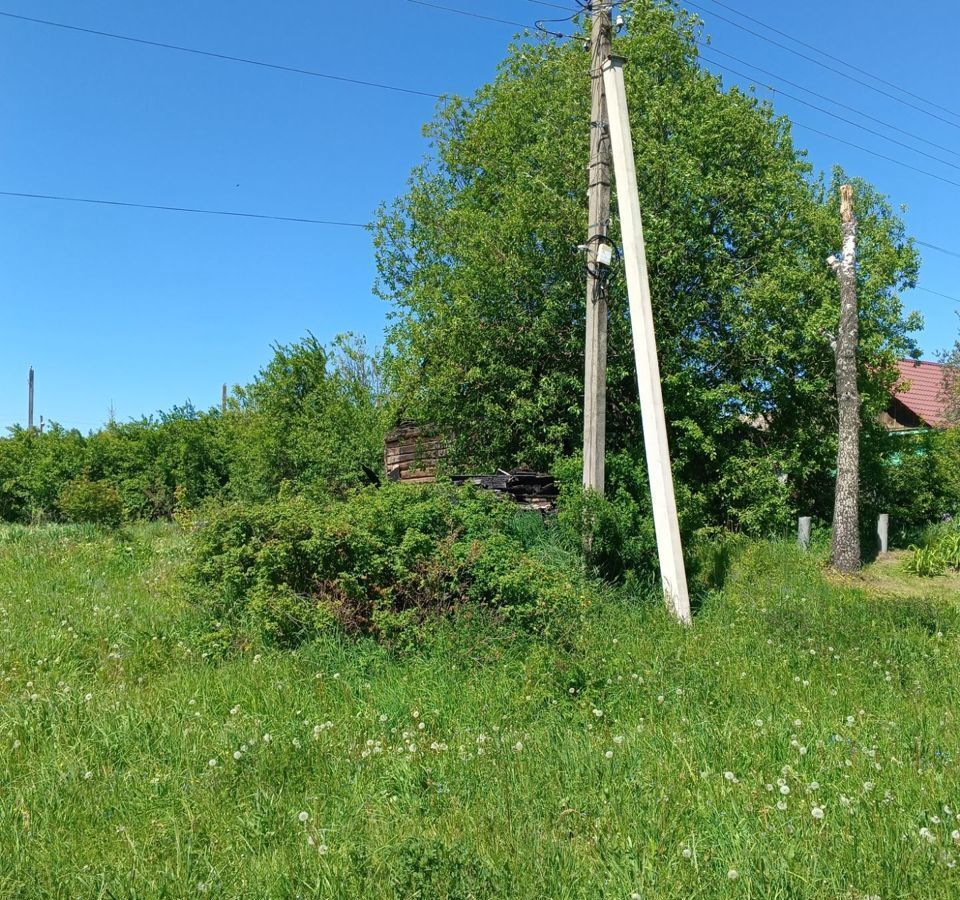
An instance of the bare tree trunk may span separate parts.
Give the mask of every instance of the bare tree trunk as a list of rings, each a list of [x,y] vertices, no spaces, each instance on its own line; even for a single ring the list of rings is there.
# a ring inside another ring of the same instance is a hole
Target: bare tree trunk
[[[859,466],[860,402],[857,379],[858,325],[858,309],[856,275],[856,221],[854,216],[852,186],[848,184],[841,187],[841,215],[843,234],[843,256],[839,261],[832,257],[830,263],[839,280],[841,300],[840,326],[836,342],[836,387],[839,417],[839,433],[831,563],[840,572],[850,573],[859,570],[861,564],[859,530]]]

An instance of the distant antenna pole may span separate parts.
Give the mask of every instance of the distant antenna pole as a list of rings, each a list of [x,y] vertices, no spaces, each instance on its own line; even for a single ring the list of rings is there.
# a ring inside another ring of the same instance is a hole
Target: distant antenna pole
[[[226,383],[222,384],[221,401],[221,413],[225,415],[227,408],[228,387]]]
[[[588,171],[588,234],[585,250],[587,269],[583,455],[583,487],[603,493],[605,484],[606,399],[608,308],[605,278],[610,261],[610,246],[607,238],[611,199],[611,172],[610,137],[607,122],[607,103],[601,67],[610,55],[612,35],[610,0],[595,0],[592,7],[591,61],[590,70],[592,82],[590,156]]]
[[[642,426],[662,582],[666,602],[676,617],[685,624],[692,621],[673,482],[663,401],[634,155],[623,71],[624,59],[612,57],[603,63],[614,169],[617,185],[624,260],[642,419]]]
[[[34,368],[30,366],[28,376],[28,430],[32,431],[34,427]]]

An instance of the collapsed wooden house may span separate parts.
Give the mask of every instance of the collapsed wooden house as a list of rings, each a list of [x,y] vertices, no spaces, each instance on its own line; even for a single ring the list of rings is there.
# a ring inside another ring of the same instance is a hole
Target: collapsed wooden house
[[[384,463],[387,479],[395,482],[423,484],[435,482],[450,445],[449,441],[435,430],[421,427],[411,423],[404,423],[388,433],[385,440]],[[450,474],[451,481],[458,485],[471,484],[510,499],[522,506],[544,512],[554,510],[559,490],[553,476],[526,468],[518,468],[511,471],[499,470],[493,474]]]

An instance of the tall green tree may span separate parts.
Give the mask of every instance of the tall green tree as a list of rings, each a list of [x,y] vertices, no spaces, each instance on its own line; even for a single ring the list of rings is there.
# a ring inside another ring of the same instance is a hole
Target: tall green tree
[[[716,520],[757,532],[780,526],[797,510],[827,513],[837,444],[831,336],[836,331],[840,298],[824,259],[841,244],[835,184],[846,175],[818,179],[791,138],[790,122],[751,94],[724,86],[697,64],[699,22],[681,9],[639,1],[613,50],[629,60],[626,73],[671,444],[684,502]],[[586,159],[590,126],[588,65],[578,42],[513,44],[494,81],[468,99],[449,98],[427,128],[433,151],[413,173],[407,193],[381,212],[376,229],[379,293],[393,305],[386,368],[398,416],[440,424],[455,436],[457,455],[475,465],[549,464],[577,450],[581,433],[585,262],[577,247],[586,234]],[[912,346],[897,292],[915,279],[916,255],[889,203],[870,186],[856,181],[861,233],[862,373],[865,410],[881,405],[892,361]],[[640,422],[623,272],[614,264],[610,277],[608,449],[640,455]],[[610,233],[620,240],[616,217]]]

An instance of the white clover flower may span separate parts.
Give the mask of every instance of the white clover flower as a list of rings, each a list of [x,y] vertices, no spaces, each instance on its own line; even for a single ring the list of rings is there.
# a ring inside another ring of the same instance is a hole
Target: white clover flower
[[[727,781],[731,782],[735,781],[735,774],[731,771],[725,771],[723,776]]]
[[[93,775],[92,771],[87,770],[84,774],[84,780],[88,780],[92,779]]]
[[[781,811],[785,811],[788,807],[787,801],[783,800],[779,800],[776,805],[777,809]]]
[[[951,839],[956,842],[960,842],[960,829],[954,829],[951,833]]]
[[[824,819],[825,813],[822,807],[818,806],[813,806],[811,809],[811,815],[814,819],[819,821]]]
[[[86,693],[84,696],[84,700],[85,702],[89,702],[91,701],[93,696],[92,693]]]
[[[597,708],[593,708],[593,715],[598,718],[602,717],[603,715],[603,711]]]
[[[317,852],[322,855],[326,854],[328,851],[328,846],[322,843],[317,846]]]
[[[854,725],[855,721],[855,717],[849,714],[846,718],[846,722],[848,726],[850,726]]]
[[[310,818],[308,811],[301,811],[298,815],[298,820],[301,824],[305,824]]]
[[[604,755],[607,760],[612,759],[614,754],[612,750],[607,750]]]
[[[616,735],[618,736],[614,736],[613,740],[615,744],[620,745],[623,743],[624,739],[625,738],[621,735]]]
[[[845,807],[849,807],[851,803],[850,798],[845,795],[840,795],[839,800],[840,804]]]
[[[523,745],[521,741],[517,741],[515,745],[513,746],[513,750],[516,752],[521,752],[523,749]]]
[[[935,825],[940,825],[941,821],[940,817],[936,815],[932,815],[930,818],[931,823]]]
[[[217,766],[217,759],[211,758],[208,762],[208,766],[212,768]]]
[[[426,726],[424,722],[422,721],[418,723],[418,730],[424,730]]]
[[[731,868],[728,872],[728,879],[732,881],[738,879],[739,875],[737,870]]]
[[[806,755],[809,749],[805,746],[800,746],[798,751],[800,755]]]
[[[756,719],[754,723],[757,728],[762,728],[764,724],[763,720],[759,718],[757,719]]]
[[[779,790],[781,794],[785,796],[790,794],[790,787],[785,783],[780,785]]]
[[[808,792],[815,792],[819,790],[820,786],[817,781],[812,781],[808,786]]]
[[[240,706],[233,706],[230,710],[230,715],[234,716],[238,714],[240,710]]]
[[[265,743],[270,743],[272,740],[272,735],[268,732],[269,733],[265,733],[262,737],[262,741]]]

